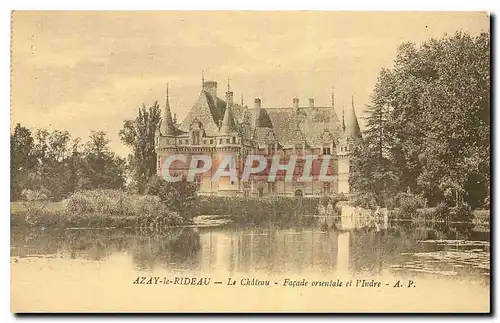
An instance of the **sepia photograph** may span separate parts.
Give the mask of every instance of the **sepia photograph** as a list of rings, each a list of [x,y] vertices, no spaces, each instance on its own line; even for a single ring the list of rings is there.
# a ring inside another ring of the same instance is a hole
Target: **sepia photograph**
[[[491,154],[491,17],[488,12],[434,11],[11,11],[10,226],[11,312],[21,313],[490,313],[491,224],[490,220]]]

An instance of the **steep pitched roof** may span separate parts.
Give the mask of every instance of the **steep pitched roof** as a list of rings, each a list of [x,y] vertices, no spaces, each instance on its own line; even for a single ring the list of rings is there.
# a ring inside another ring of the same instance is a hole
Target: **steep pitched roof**
[[[161,134],[164,136],[175,136],[183,133],[183,131],[179,130],[174,123],[173,120],[172,116],[169,101],[169,97],[168,88],[167,86],[166,97],[165,106],[160,128],[161,128]]]
[[[298,114],[292,109],[288,108],[282,109],[268,109],[264,112],[270,117],[273,129],[280,144],[285,145],[293,145],[300,144],[305,142],[310,145],[318,145],[328,142],[340,140],[343,136],[339,121],[334,110],[330,107],[315,107],[313,108],[305,108],[301,109],[302,113]]]
[[[243,123],[245,120],[245,118],[248,118],[248,108],[246,107],[244,107],[238,104],[233,104],[231,107],[233,117],[237,123]]]
[[[226,102],[218,98],[213,99],[206,90],[202,90],[197,100],[186,117],[181,124],[179,128],[187,133],[192,122],[196,119],[201,122],[205,131],[206,135],[211,136],[217,135],[219,131],[218,122],[223,118],[226,106]]]
[[[227,106],[225,110],[225,112],[224,116],[220,130],[220,134],[229,134],[234,131],[236,131],[236,129],[231,107]]]
[[[291,145],[302,144],[305,140],[305,139],[300,129],[298,119],[295,115],[294,111],[290,109],[272,109],[266,110],[266,113],[272,123],[274,132],[278,141],[282,145]]]
[[[254,130],[255,134],[254,139],[257,143],[259,147],[269,144],[273,143],[275,139],[275,134],[272,127],[258,127]]]
[[[257,125],[260,127],[273,127],[273,123],[268,113],[269,110],[276,110],[274,109],[269,109],[261,108],[260,111],[259,117],[257,121]],[[250,115],[250,120],[254,120],[256,111],[255,109],[249,109],[248,111]],[[285,109],[280,109],[283,110]]]
[[[351,108],[346,115],[346,126],[345,133],[346,137],[350,139],[354,139],[361,138],[362,136],[361,132],[357,118],[355,111],[354,104],[354,97],[352,97],[352,101]]]
[[[300,128],[304,135],[308,144],[313,145],[317,145],[333,141],[338,141],[342,136],[342,132],[338,118],[332,107],[315,107],[307,110],[307,116],[303,118],[300,124]]]

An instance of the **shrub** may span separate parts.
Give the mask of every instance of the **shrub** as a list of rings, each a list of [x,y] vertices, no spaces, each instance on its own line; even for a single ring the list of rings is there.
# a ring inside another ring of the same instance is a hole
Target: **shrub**
[[[421,196],[410,193],[398,193],[395,198],[395,204],[398,208],[397,214],[399,218],[409,219],[410,218],[416,218],[418,215],[417,209],[426,207],[427,202],[425,198]]]
[[[458,222],[471,222],[472,220],[472,210],[470,206],[466,203],[461,202],[457,205],[458,206],[454,208],[453,212],[450,213],[451,221]]]
[[[308,214],[315,214],[320,201],[320,197],[310,197],[298,198],[286,196],[268,196],[259,198],[251,197],[242,197],[238,196],[232,197],[205,196],[200,198],[196,212],[197,215],[221,215],[230,216],[235,222],[256,224],[271,221],[275,223],[294,223],[302,220],[297,215]],[[324,198],[323,202],[328,203],[329,198]]]
[[[396,198],[392,196],[385,196],[383,201],[384,205],[388,210],[392,210],[396,208],[397,207],[396,202]]]
[[[372,193],[358,193],[352,199],[350,204],[353,206],[360,207],[362,208],[375,210],[376,209],[378,205],[376,196]]]
[[[141,217],[150,216],[171,216],[172,212],[159,196],[147,195],[138,195],[116,190],[90,190],[75,193],[67,200],[65,209],[68,214],[72,214],[83,215],[81,214],[104,216],[102,215],[115,216],[137,216]]]
[[[143,196],[136,196],[133,200],[133,204],[134,214],[139,216],[162,215],[168,209],[158,196],[148,195]]]
[[[108,190],[110,189],[103,190],[100,189],[96,190],[88,190],[75,193],[65,202],[67,211],[79,214],[86,213],[95,213],[111,215],[133,215],[133,205],[132,200],[135,198],[130,194],[117,190]]]
[[[473,222],[477,225],[485,225],[490,224],[490,210],[474,210],[473,213]]]
[[[195,214],[195,209],[197,204],[198,198],[197,192],[198,188],[196,184],[185,180],[177,182],[169,182],[159,176],[153,175],[145,186],[145,193],[149,195],[154,195],[159,197],[163,203],[165,203],[169,209],[179,213],[183,218],[192,218]]]
[[[441,220],[447,222],[448,222],[450,214],[450,210],[446,203],[444,202],[439,202],[434,210],[436,219],[437,220]]]

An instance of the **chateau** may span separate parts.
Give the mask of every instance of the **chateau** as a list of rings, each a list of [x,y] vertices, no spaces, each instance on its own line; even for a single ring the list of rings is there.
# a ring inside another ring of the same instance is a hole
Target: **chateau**
[[[309,182],[285,181],[283,176],[277,176],[276,181],[267,182],[267,177],[256,174],[251,176],[249,181],[242,181],[240,175],[237,181],[231,181],[229,177],[223,177],[217,182],[211,181],[211,174],[205,174],[196,178],[200,194],[225,196],[244,195],[248,196],[279,195],[307,196],[334,193],[349,193],[349,159],[352,141],[362,136],[354,109],[354,99],[345,116],[343,111],[341,120],[336,116],[334,92],[331,98],[331,106],[321,107],[315,106],[314,99],[309,99],[308,105],[300,106],[298,98],[293,99],[292,106],[287,108],[263,108],[259,98],[255,98],[253,107],[236,103],[229,85],[224,99],[218,97],[217,82],[202,79],[202,88],[197,99],[185,119],[180,124],[172,114],[167,91],[161,126],[157,131],[155,145],[158,162],[157,170],[159,175],[163,174],[163,163],[167,157],[174,154],[195,155],[208,155],[214,161],[221,160],[229,154],[236,156],[236,166],[239,175],[244,161],[249,154],[256,154],[264,156],[270,161],[276,155],[286,160],[291,155],[299,156],[314,155],[321,161],[326,154],[330,156],[329,172],[334,180],[330,182],[315,181]]]

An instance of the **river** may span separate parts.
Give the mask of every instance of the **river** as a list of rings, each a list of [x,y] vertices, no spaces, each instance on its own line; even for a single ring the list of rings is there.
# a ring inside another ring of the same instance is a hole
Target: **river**
[[[131,229],[14,230],[11,235],[12,309],[18,311],[134,311],[247,311],[251,310],[278,311],[414,311],[489,311],[490,259],[489,233],[476,231],[469,226],[438,226],[430,227],[393,222],[387,230],[361,229],[342,232],[322,229],[318,226],[297,228],[278,228],[271,226],[252,228],[232,225],[208,228],[180,228],[161,234],[138,233]],[[186,303],[180,300],[184,294],[189,297],[192,286],[175,285],[147,288],[131,284],[139,276],[207,278],[224,284],[199,289],[197,294],[203,301]],[[355,292],[347,289],[319,289],[283,286],[285,277],[292,280],[325,281],[360,279],[381,281],[385,288],[362,289]],[[252,280],[258,285],[258,280],[277,285],[270,292],[261,293],[251,284]],[[238,289],[226,285],[229,278],[241,285]],[[337,301],[325,304],[322,297],[334,297]],[[290,292],[279,293],[277,288],[293,288]],[[405,285],[403,289],[393,288],[398,281]],[[413,289],[406,287],[410,280],[416,285]],[[220,302],[215,302],[211,296],[219,295]],[[276,303],[276,297],[283,297],[283,302]]]

